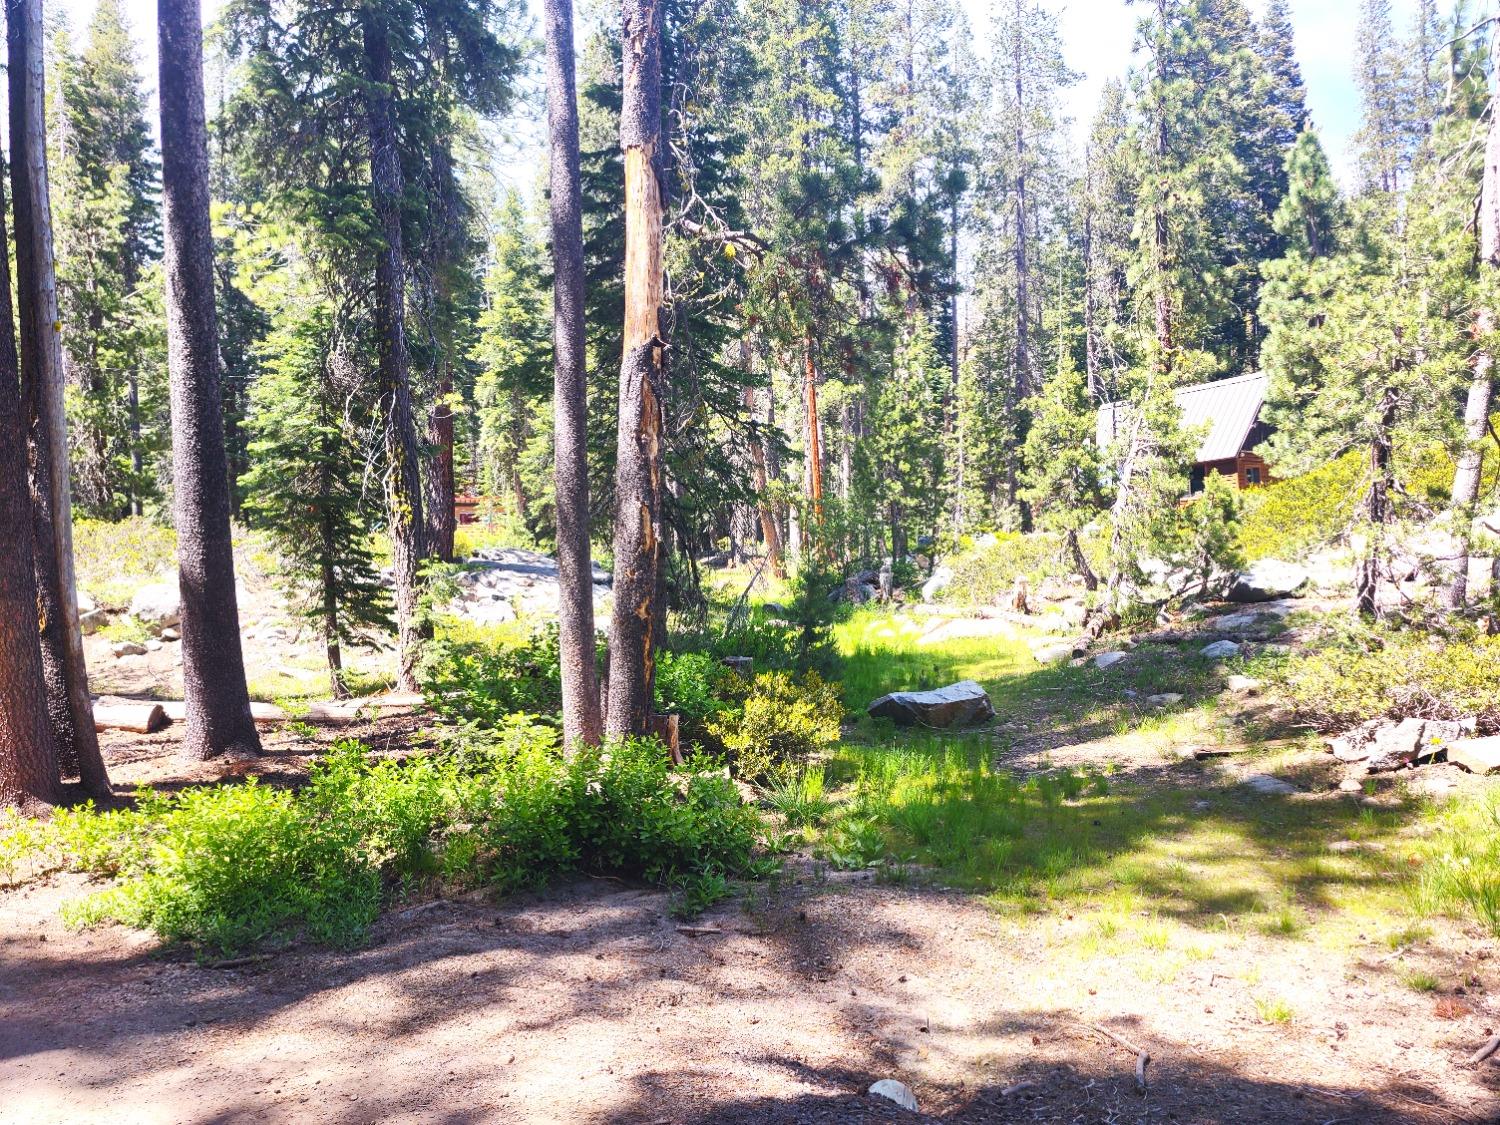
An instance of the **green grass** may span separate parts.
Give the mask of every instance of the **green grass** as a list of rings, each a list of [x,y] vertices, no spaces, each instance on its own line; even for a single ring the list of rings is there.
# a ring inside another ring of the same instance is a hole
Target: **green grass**
[[[1291,1024],[1295,1016],[1294,1010],[1288,1002],[1280,998],[1255,998],[1253,1002],[1258,1016],[1265,1023],[1281,1025]]]

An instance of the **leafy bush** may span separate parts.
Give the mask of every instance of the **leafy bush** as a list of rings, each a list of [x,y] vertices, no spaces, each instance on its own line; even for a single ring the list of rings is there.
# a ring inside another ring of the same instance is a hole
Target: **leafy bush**
[[[1301,719],[1323,729],[1334,729],[1384,715],[1455,719],[1475,717],[1484,729],[1500,729],[1500,639],[1469,629],[1451,637],[1408,631],[1352,626],[1306,654],[1269,663],[1264,670],[1278,698]]]
[[[1048,576],[1060,576],[1070,573],[1071,567],[1065,556],[1065,542],[1060,534],[1045,532],[1024,534],[1017,532],[998,532],[994,544],[974,547],[951,562],[954,578],[944,595],[948,600],[967,605],[995,605],[1007,599],[1017,579],[1023,577],[1033,584]]]
[[[153,582],[169,580],[176,552],[176,536],[172,528],[155,523],[143,517],[134,517],[115,522],[76,518],[73,525],[74,552],[79,586],[105,606],[126,607],[138,588]]]
[[[1294,478],[1279,480],[1245,494],[1239,534],[1241,548],[1250,561],[1270,557],[1295,558],[1340,540],[1353,521],[1365,470],[1365,460],[1357,450]]]
[[[780,671],[757,674],[743,703],[708,724],[709,731],[723,743],[737,776],[756,782],[780,781],[795,773],[812,753],[839,740],[843,706],[837,686],[827,683],[814,671],[799,677]]]
[[[174,796],[142,791],[136,811],[99,815],[90,808],[59,815],[51,825],[24,822],[43,844],[7,824],[0,838],[0,857],[47,852],[71,868],[119,877],[119,884],[69,909],[73,922],[113,919],[195,943],[206,952],[227,953],[270,939],[351,944],[363,939],[385,898],[431,880],[511,889],[537,885],[574,871],[608,872],[673,885],[711,873],[720,877],[750,869],[761,820],[712,761],[674,773],[663,748],[652,740],[631,741],[563,758],[550,730],[511,722],[491,743],[434,759],[371,761],[363,747],[344,742],[315,768],[305,789],[296,793],[257,785],[190,789]]]
[[[423,690],[436,711],[444,718],[493,726],[518,713],[555,716],[561,709],[561,682],[558,626],[553,621],[526,635],[508,634],[502,637],[477,636],[461,630],[445,634],[427,647],[422,666]]]
[[[703,653],[675,653],[663,651],[657,657],[655,681],[655,706],[660,713],[678,713],[685,721],[701,723],[722,711],[726,705],[726,696],[737,689],[733,681],[740,678],[727,668],[716,657]]]

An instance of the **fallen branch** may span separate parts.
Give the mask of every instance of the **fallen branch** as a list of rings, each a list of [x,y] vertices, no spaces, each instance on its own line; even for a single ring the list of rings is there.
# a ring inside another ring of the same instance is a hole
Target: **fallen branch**
[[[722,934],[724,931],[718,927],[705,927],[680,925],[676,927],[677,932],[693,936],[710,935]]]
[[[242,967],[271,960],[273,955],[269,953],[257,954],[220,960],[206,963],[204,967],[212,969],[230,969]]]
[[[1500,1048],[1500,1032],[1494,1035],[1467,1060],[1469,1065],[1477,1065],[1494,1055]]]
[[[1138,1093],[1144,1095],[1147,1091],[1147,1084],[1145,1075],[1146,1069],[1151,1060],[1150,1054],[1143,1048],[1100,1026],[1088,1024],[1087,1028],[1106,1037],[1121,1047],[1134,1052],[1136,1056],[1135,1081]]]
[[[1035,1088],[1038,1084],[1034,1081],[1027,1080],[1013,1084],[1002,1089],[999,1094],[1003,1097],[1008,1097],[1028,1088]]]

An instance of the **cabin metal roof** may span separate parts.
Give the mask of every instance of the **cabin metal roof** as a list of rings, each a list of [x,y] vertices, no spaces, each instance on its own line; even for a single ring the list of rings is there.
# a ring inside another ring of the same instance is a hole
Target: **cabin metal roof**
[[[1206,433],[1193,459],[1198,463],[1232,460],[1243,450],[1264,403],[1270,377],[1263,373],[1252,373],[1207,383],[1180,388],[1173,394],[1182,415],[1180,424],[1183,430]],[[1100,408],[1097,420],[1097,440],[1101,448],[1107,448],[1123,430],[1128,403],[1113,403]]]

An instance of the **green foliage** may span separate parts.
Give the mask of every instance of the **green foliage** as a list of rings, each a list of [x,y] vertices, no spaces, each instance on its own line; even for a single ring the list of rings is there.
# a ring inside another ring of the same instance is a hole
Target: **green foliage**
[[[1338,541],[1352,525],[1360,498],[1365,462],[1356,451],[1320,465],[1300,476],[1279,480],[1250,492],[1244,501],[1239,534],[1241,547],[1249,561],[1273,556],[1290,560]]]
[[[1065,575],[1071,568],[1066,556],[1066,545],[1062,534],[1050,532],[1023,533],[1015,532],[994,532],[994,542],[971,547],[952,561],[953,580],[943,595],[944,600],[963,605],[995,605],[1003,603],[1011,592],[1017,579],[1024,578],[1033,585],[1045,577]]]
[[[440,716],[488,727],[500,725],[507,716],[518,713],[555,716],[561,706],[561,682],[558,625],[554,621],[523,635],[498,638],[471,635],[462,631],[445,633],[425,648],[421,672],[425,692]]]
[[[1302,720],[1323,729],[1336,729],[1382,715],[1457,719],[1475,717],[1484,729],[1500,729],[1500,637],[1490,637],[1469,628],[1449,637],[1410,630],[1352,626],[1308,652],[1267,664],[1276,695]]]
[[[173,580],[173,562],[176,552],[176,535],[174,530],[145,518],[135,517],[112,523],[78,518],[74,523],[74,546],[78,585],[102,605],[117,608],[128,606],[135,591],[141,586],[156,582]]]
[[[1414,902],[1423,913],[1439,912],[1474,918],[1494,936],[1500,937],[1500,791],[1492,789],[1482,794],[1453,800],[1434,817],[1436,831],[1425,839],[1418,853],[1420,864],[1412,893]]]
[[[743,704],[727,710],[707,726],[727,751],[735,774],[749,781],[783,781],[804,765],[811,754],[839,740],[843,708],[838,686],[825,682],[816,672],[806,672],[799,678],[787,672],[757,673]]]
[[[0,874],[9,879],[24,861],[49,861],[118,880],[116,885],[69,907],[68,917],[83,924],[113,919],[193,943],[205,954],[225,954],[266,941],[310,940],[347,946],[363,939],[387,897],[426,885],[534,887],[575,871],[610,873],[692,888],[704,904],[709,888],[726,889],[726,875],[748,870],[761,823],[724,773],[708,763],[676,773],[659,743],[641,739],[563,757],[544,728],[513,726],[443,757],[375,760],[357,743],[342,743],[316,765],[304,790],[293,792],[257,784],[194,788],[169,796],[142,789],[134,811],[99,814],[90,807],[60,813],[49,826],[12,817],[0,825]]]

